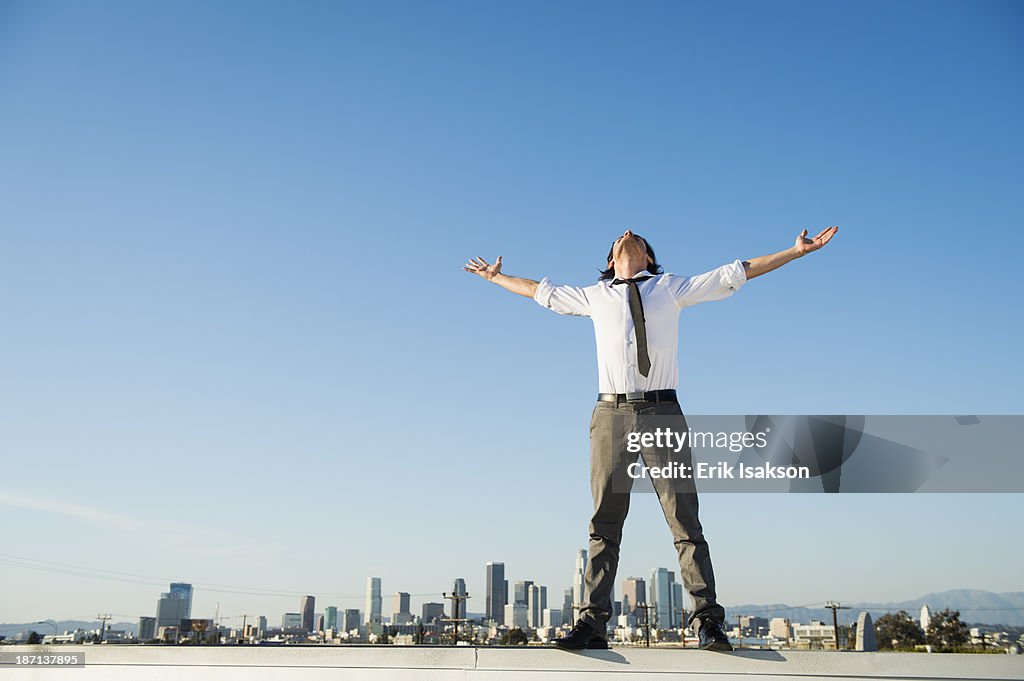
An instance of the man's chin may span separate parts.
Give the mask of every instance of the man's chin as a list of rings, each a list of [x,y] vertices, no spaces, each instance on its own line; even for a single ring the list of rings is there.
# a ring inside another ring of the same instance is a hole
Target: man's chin
[[[624,257],[633,260],[644,260],[647,255],[646,250],[642,247],[634,247],[626,246],[621,249],[617,257],[623,258]]]

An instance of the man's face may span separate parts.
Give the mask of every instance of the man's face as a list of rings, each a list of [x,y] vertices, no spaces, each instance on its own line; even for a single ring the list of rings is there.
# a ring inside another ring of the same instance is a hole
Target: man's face
[[[624,257],[631,259],[649,263],[650,260],[647,254],[647,244],[642,238],[636,235],[630,230],[625,230],[627,231],[614,242],[612,250],[614,261]]]

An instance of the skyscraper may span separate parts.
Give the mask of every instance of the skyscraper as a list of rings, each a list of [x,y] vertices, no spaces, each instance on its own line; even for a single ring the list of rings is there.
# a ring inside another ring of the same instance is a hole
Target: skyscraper
[[[185,611],[187,612],[186,619],[191,619],[191,606],[193,593],[193,589],[191,583],[170,583],[169,590],[169,594],[174,598],[178,598],[186,602]]]
[[[585,584],[584,577],[586,572],[588,556],[585,549],[577,550],[574,575],[572,585],[573,593],[572,593],[574,613],[573,620],[575,619],[584,601],[585,591]]]
[[[284,613],[282,617],[282,623],[281,627],[284,631],[293,633],[298,631],[303,630],[302,619],[302,613]]]
[[[370,577],[367,582],[365,610],[366,624],[381,623],[382,619],[381,577]]]
[[[328,629],[338,630],[338,609],[334,606],[327,606],[325,609],[325,627]]]
[[[546,627],[559,627],[562,623],[561,616],[562,612],[561,609],[549,609],[544,609],[543,617],[543,621],[542,625]]]
[[[504,623],[504,606],[506,601],[505,596],[507,588],[504,573],[504,564],[500,562],[487,562],[486,567],[486,591],[485,618],[499,624]]]
[[[563,623],[569,625],[574,624],[574,616],[573,595],[574,587],[565,589],[564,593],[561,618]]]
[[[360,611],[357,609],[346,609],[344,612],[343,630],[348,632],[359,628],[362,624]]]
[[[158,632],[161,626],[179,626],[181,619],[191,619],[192,585],[187,583],[171,583],[169,591],[161,594],[158,604],[156,618],[156,626]]]
[[[308,595],[301,598],[300,610],[302,617],[302,626],[305,631],[310,632],[314,631],[314,618],[315,596]]]
[[[407,624],[412,621],[412,617],[410,609],[410,594],[406,592],[395,592],[394,597],[392,616],[392,624]]]
[[[138,640],[143,641],[148,641],[156,637],[156,619],[152,617],[142,616],[139,620],[137,636]]]
[[[467,618],[467,601],[463,599],[458,599],[454,601],[453,610],[453,618]],[[454,580],[452,592],[454,595],[467,596],[468,592],[464,578],[457,578]]]
[[[646,584],[644,578],[634,577],[628,577],[623,583],[623,614],[628,615],[636,615],[635,611],[638,604],[647,603]]]
[[[673,628],[682,628],[684,620],[683,587],[682,582],[674,582],[672,585],[672,606]],[[767,620],[764,627],[767,628]]]
[[[439,624],[444,618],[444,607],[442,603],[430,602],[422,604],[422,620],[423,624]]]
[[[527,606],[520,603],[514,603],[505,606],[505,623],[509,628],[528,628],[527,613]]]
[[[527,626],[535,628],[542,626],[543,609],[541,602],[541,587],[531,583],[526,589],[527,595]]]
[[[533,585],[533,580],[521,580],[514,583],[513,604],[518,604],[527,606],[529,600],[528,593],[529,587]]]
[[[673,616],[674,605],[673,600],[673,585],[675,581],[674,572],[664,568],[657,568],[652,571],[651,582],[651,592],[650,597],[656,610],[652,611],[652,624],[659,629],[669,629],[674,627],[675,620]]]

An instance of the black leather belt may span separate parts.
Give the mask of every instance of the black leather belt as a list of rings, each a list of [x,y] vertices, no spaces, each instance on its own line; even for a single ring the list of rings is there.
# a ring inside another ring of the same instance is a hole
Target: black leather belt
[[[655,402],[653,403],[676,401],[676,390],[672,389],[663,389],[654,391],[618,394],[612,393],[598,393],[598,401],[620,404],[626,402]]]

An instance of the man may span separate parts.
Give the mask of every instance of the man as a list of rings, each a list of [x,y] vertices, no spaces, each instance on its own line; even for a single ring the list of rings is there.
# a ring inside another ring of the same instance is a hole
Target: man
[[[804,229],[790,249],[744,261],[737,260],[695,277],[663,273],[651,245],[629,229],[614,242],[607,258],[607,266],[598,283],[584,288],[552,284],[546,276],[540,282],[503,274],[501,255],[492,265],[478,257],[467,262],[464,269],[517,294],[528,297],[559,314],[591,317],[595,328],[600,390],[591,421],[591,483],[595,509],[590,524],[590,560],[585,573],[585,594],[579,618],[569,634],[554,643],[566,649],[607,648],[606,628],[612,613],[611,597],[618,563],[622,529],[628,511],[631,480],[625,469],[637,458],[623,453],[620,424],[632,427],[648,416],[674,416],[687,429],[675,392],[678,382],[677,354],[679,313],[687,306],[728,297],[748,281],[825,246],[839,228],[832,225],[811,240]],[[652,480],[676,545],[682,579],[694,605],[686,625],[696,628],[702,650],[733,650],[724,630],[725,611],[718,603],[709,549],[698,516],[698,501],[695,487],[681,490],[664,479]],[[647,466],[663,463],[663,452],[641,452]]]

